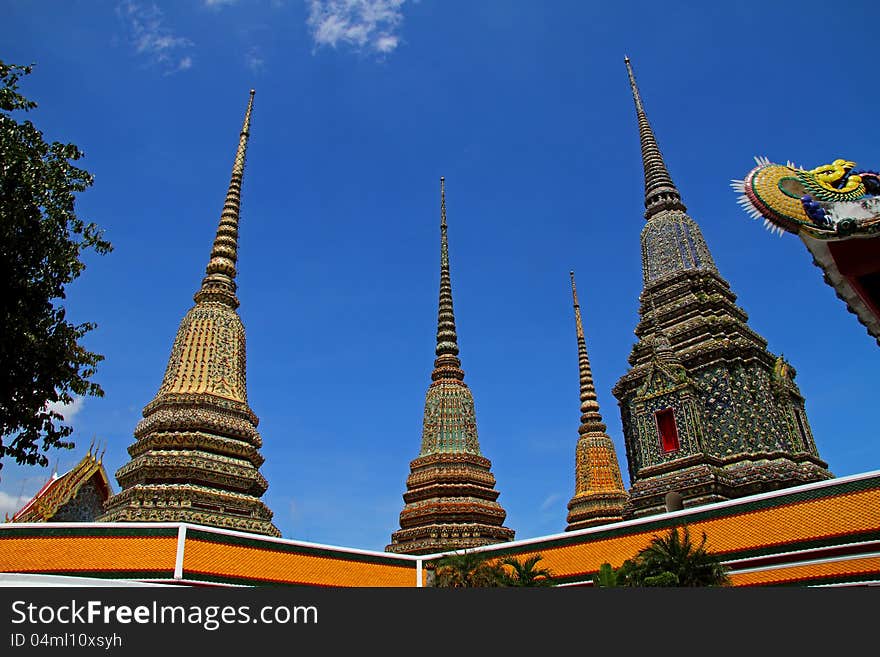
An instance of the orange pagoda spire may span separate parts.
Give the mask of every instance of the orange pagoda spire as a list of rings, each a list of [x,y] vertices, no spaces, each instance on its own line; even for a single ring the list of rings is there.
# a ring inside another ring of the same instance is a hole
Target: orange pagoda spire
[[[421,452],[410,464],[411,472],[406,482],[405,505],[400,515],[400,530],[393,533],[386,551],[395,553],[426,554],[447,550],[463,549],[513,540],[515,531],[502,526],[507,514],[497,501],[499,492],[494,489],[495,479],[491,472],[491,461],[481,454],[478,441],[473,396],[464,381],[464,373],[461,368],[453,307],[448,248],[445,197],[445,180],[441,176],[441,245],[440,284],[436,354],[430,385],[426,395]]]
[[[569,501],[566,531],[570,531],[622,520],[627,498],[613,442],[607,434],[600,412],[586,346],[573,270],[570,274],[576,325],[580,386],[581,414],[576,456],[575,496]]]
[[[269,486],[258,470],[264,459],[258,451],[263,442],[256,428],[259,421],[247,402],[245,329],[236,310],[239,305],[235,284],[241,190],[254,96],[251,90],[223,209],[204,279],[194,298],[196,304],[182,319],[159,392],[143,410],[143,419],[134,430],[136,441],[128,450],[132,460],[117,471],[116,476],[123,490],[108,501],[102,521],[180,521],[276,536],[281,534],[271,522],[272,513],[260,499]]]

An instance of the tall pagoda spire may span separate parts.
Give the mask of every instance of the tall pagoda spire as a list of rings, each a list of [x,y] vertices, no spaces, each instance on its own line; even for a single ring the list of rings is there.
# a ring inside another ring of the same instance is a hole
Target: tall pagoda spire
[[[425,554],[454,549],[462,549],[513,540],[515,532],[502,525],[507,514],[497,501],[499,492],[494,489],[495,479],[491,472],[491,461],[481,454],[478,440],[473,397],[464,380],[464,373],[461,368],[453,308],[448,246],[445,195],[445,179],[441,177],[440,242],[440,284],[436,354],[425,404],[421,449],[418,457],[411,462],[406,491],[403,496],[405,504],[400,516],[400,530],[394,532],[386,551],[398,553]]]
[[[634,332],[638,338],[629,357],[630,368],[612,390],[620,405],[631,485],[627,513],[638,516],[664,511],[666,494],[679,494],[688,507],[832,477],[813,443],[804,408],[804,400],[793,380],[793,370],[776,367],[777,357],[767,350],[767,342],[748,326],[748,316],[737,304],[729,283],[719,273],[698,224],[688,214],[664,163],[645,112],[629,59],[624,58],[635,104],[645,175],[645,223],[641,236],[644,287],[640,297],[639,322]]]
[[[241,191],[254,97],[251,90],[224,204],[205,276],[194,298],[195,304],[181,321],[159,392],[143,410],[143,418],[134,431],[136,442],[127,449],[132,459],[115,473],[122,490],[107,502],[103,521],[179,521],[278,536],[280,531],[271,523],[272,513],[260,499],[269,485],[258,470],[264,460],[258,451],[263,442],[256,428],[259,421],[247,402],[245,329],[236,310],[239,305],[235,284]]]
[[[455,323],[449,262],[445,195],[445,177],[440,177],[441,191],[441,221],[440,226],[441,240],[440,283],[438,311],[438,321],[435,368],[431,376],[434,381],[446,378],[463,380],[464,372],[460,369],[459,350]]]
[[[635,105],[640,137],[645,183],[645,217],[649,218],[662,210],[678,209],[684,212],[686,209],[668,171],[645,111],[629,58],[625,56],[624,60],[627,69]]]
[[[196,303],[211,300],[223,303],[235,309],[240,305],[236,295],[236,270],[241,192],[255,91],[252,88],[241,131],[225,201],[206,271],[200,290],[193,296]]]
[[[570,272],[577,336],[581,412],[576,458],[575,494],[568,504],[567,532],[596,525],[622,520],[627,497],[613,443],[606,431],[600,412],[586,346],[574,275],[574,271]]]

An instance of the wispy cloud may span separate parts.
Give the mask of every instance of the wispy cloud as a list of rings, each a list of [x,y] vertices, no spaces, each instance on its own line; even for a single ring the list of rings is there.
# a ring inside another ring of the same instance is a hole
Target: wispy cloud
[[[58,413],[63,417],[65,422],[69,423],[73,421],[74,417],[81,411],[84,403],[84,397],[74,397],[73,401],[67,405],[60,402],[51,402],[47,404],[47,409]]]
[[[239,0],[203,0],[204,6],[211,7],[219,7],[237,4]]]
[[[352,47],[357,50],[371,52],[382,55],[392,52],[400,44],[400,38],[396,33],[403,20],[402,6],[406,0],[309,0],[309,14],[307,22],[312,34],[316,47],[329,46],[335,48],[340,45]]]
[[[540,509],[542,512],[550,509],[561,497],[558,493],[553,493],[548,496],[543,502],[540,507]]]
[[[161,68],[166,75],[184,71],[192,67],[194,58],[186,52],[195,44],[185,37],[178,36],[163,23],[163,13],[154,3],[145,4],[137,3],[132,0],[124,0],[117,7],[117,14],[123,21],[129,33],[129,40],[136,53],[148,59],[150,63]]]
[[[252,72],[257,73],[263,70],[265,62],[261,54],[260,49],[256,46],[252,46],[245,52],[245,64]]]

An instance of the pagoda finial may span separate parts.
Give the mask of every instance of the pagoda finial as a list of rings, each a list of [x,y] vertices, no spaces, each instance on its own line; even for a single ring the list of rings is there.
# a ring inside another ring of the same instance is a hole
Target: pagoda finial
[[[229,185],[205,276],[200,289],[193,297],[197,304],[206,301],[217,301],[236,309],[240,305],[236,295],[236,269],[238,238],[238,230],[240,215],[240,198],[255,90],[251,89]]]
[[[457,340],[453,305],[448,249],[445,194],[445,177],[440,177],[441,205],[441,250],[438,322],[435,367],[432,373],[432,380],[449,379],[463,380],[465,374],[460,368],[459,351]]]
[[[445,230],[446,226],[446,216],[445,193],[445,177],[441,176],[440,178],[441,190],[441,230]],[[447,255],[447,261],[448,259],[448,253]]]
[[[660,211],[677,209],[683,211],[687,211],[667,169],[655,137],[645,112],[630,60],[626,55],[624,59],[628,74],[636,109],[640,138],[645,180],[645,218],[649,219]]]
[[[584,434],[592,432],[604,432],[606,428],[601,416],[586,347],[580,309],[577,294],[574,272],[571,270],[570,274],[576,325],[576,331],[578,350],[578,363],[579,367],[581,412],[579,434]]]

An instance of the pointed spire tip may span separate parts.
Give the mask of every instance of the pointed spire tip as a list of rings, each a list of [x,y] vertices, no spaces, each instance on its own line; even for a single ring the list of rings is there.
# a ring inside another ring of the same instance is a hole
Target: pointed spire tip
[[[200,289],[193,297],[197,304],[204,300],[220,300],[234,309],[239,306],[235,284],[238,243],[238,227],[240,219],[240,195],[245,166],[247,143],[249,138],[250,126],[255,90],[251,88],[249,101],[246,109],[231,173],[229,185],[210,257]]]
[[[649,219],[661,211],[676,209],[685,212],[686,208],[681,200],[680,195],[670,176],[644,109],[639,90],[629,58],[625,56],[625,63],[636,111],[645,179],[645,218]]]

